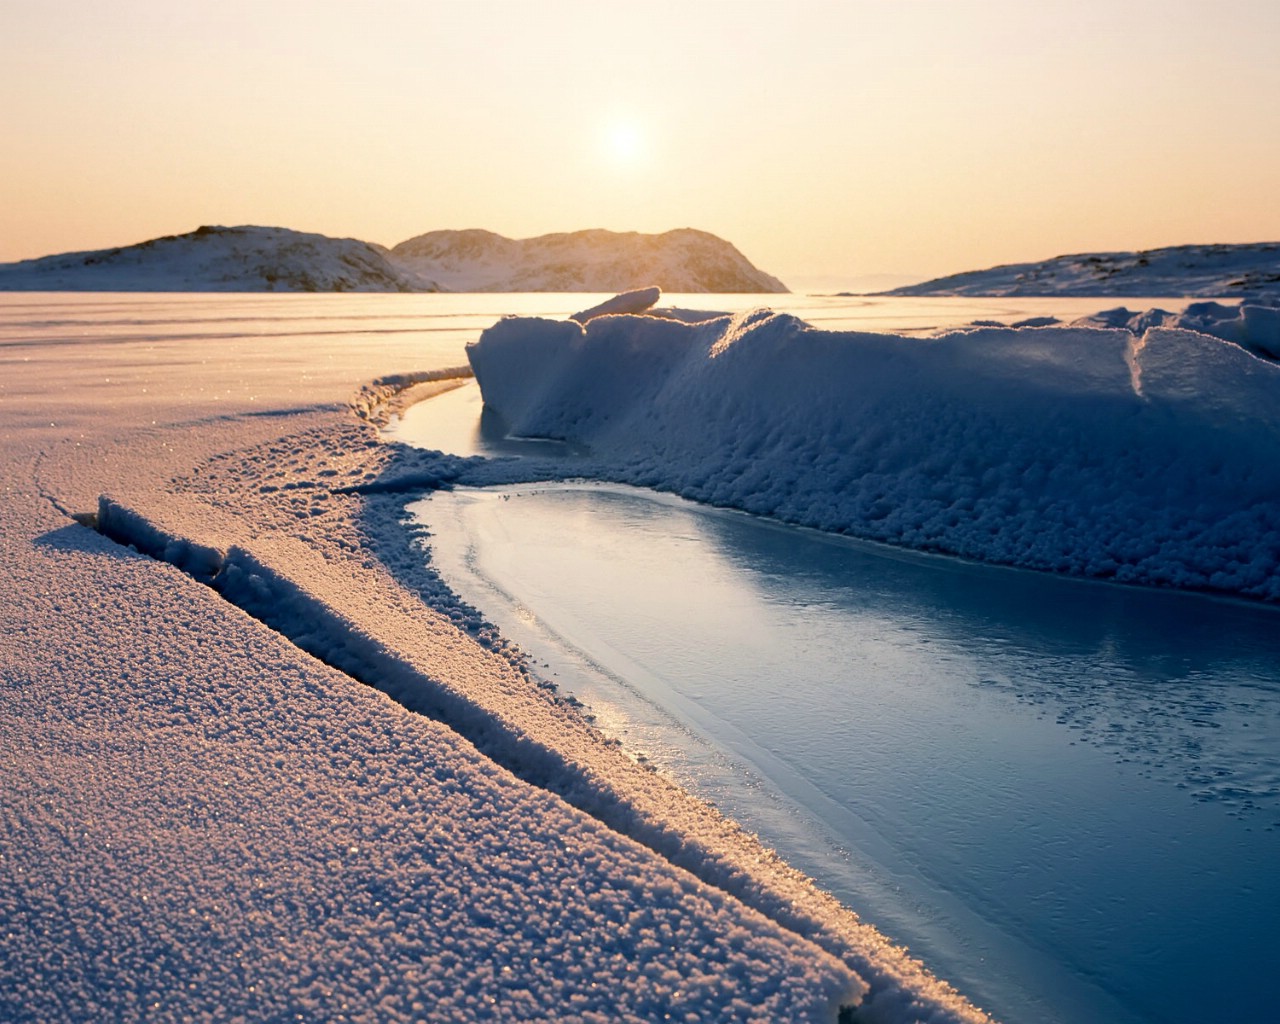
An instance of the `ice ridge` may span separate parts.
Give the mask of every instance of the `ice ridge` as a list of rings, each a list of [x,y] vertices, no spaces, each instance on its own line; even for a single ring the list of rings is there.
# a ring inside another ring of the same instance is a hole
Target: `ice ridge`
[[[799,938],[815,944],[815,955],[834,955],[855,967],[854,983],[828,1004],[832,1015],[841,1003],[841,1021],[869,1020],[851,1009],[857,1002],[887,1020],[914,1019],[940,1024],[985,1019],[940,989],[941,998],[931,1005],[876,960],[888,950],[871,946],[855,953],[841,938],[828,932],[812,910],[760,881],[730,856],[690,835],[681,825],[646,812],[586,758],[574,757],[542,731],[434,675],[403,653],[411,647],[407,640],[379,631],[367,616],[348,616],[329,590],[346,582],[326,579],[328,561],[315,551],[292,550],[287,566],[234,543],[224,550],[191,541],[147,516],[104,494],[99,501],[97,524],[103,535],[192,574],[229,601],[323,662],[455,732],[501,768],[591,816],[608,829],[659,854],[665,861],[740,902]],[[375,604],[389,595],[371,595]]]
[[[1126,328],[1070,327],[979,328],[926,339],[817,329],[792,316],[762,310],[694,324],[637,315],[603,316],[585,323],[510,318],[493,325],[467,351],[486,402],[517,434],[585,444],[607,479],[670,491],[695,500],[879,541],[998,563],[1120,582],[1210,591],[1280,602],[1280,410],[1280,366],[1222,339],[1182,328],[1151,327],[1137,337]]]

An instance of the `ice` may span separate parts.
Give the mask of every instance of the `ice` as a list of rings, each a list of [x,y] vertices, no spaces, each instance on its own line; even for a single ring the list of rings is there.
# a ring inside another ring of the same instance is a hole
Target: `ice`
[[[432,330],[371,332],[364,299],[25,296],[6,300],[1,349],[0,532],[0,767],[0,1018],[17,1021],[261,1019],[444,1020],[835,1020],[838,1007],[859,1001],[872,1020],[982,1021],[984,1015],[731,822],[607,742],[573,706],[531,680],[515,655],[463,611],[438,610],[401,517],[405,494],[446,485],[482,464],[380,442],[371,424],[383,392],[455,369],[468,329],[442,330],[429,319],[446,306],[411,296],[384,296],[386,317],[416,316]]]
[[[601,477],[671,491],[695,500],[879,541],[1011,565],[1137,584],[1204,590],[1280,601],[1280,464],[1273,458],[1280,438],[1280,367],[1220,338],[1180,327],[1119,328],[1071,327],[977,328],[924,339],[818,329],[788,314],[759,310],[692,324],[635,316],[608,316],[588,323],[512,318],[497,323],[467,350],[486,403],[517,435],[560,439],[588,447]],[[1268,314],[1240,313],[1239,322],[1273,323]],[[1202,323],[1209,314],[1193,305],[1184,317]]]
[[[1269,934],[1280,889],[1273,868],[1280,779],[1280,608],[1142,588],[1114,586],[895,550],[618,485],[580,481],[439,492],[412,506],[431,531],[431,560],[451,585],[535,657],[538,669],[584,701],[603,727],[727,811],[1006,1021],[1197,1022],[1204,1008],[1179,996],[1181,979],[1194,973],[1214,995],[1223,1020],[1268,1020],[1274,992],[1251,965],[1260,936]],[[1212,950],[1187,938],[1212,934]]]
[[[1121,306],[1075,320],[1072,326],[1123,327],[1138,335],[1153,327],[1179,327],[1230,341],[1263,358],[1280,361],[1280,306],[1247,301],[1234,305],[1211,301],[1190,303],[1180,314],[1156,308],[1135,312]]]
[[[619,294],[597,305],[574,314],[571,319],[581,324],[602,315],[634,314],[645,312],[656,303],[661,296],[661,290],[655,286]]]

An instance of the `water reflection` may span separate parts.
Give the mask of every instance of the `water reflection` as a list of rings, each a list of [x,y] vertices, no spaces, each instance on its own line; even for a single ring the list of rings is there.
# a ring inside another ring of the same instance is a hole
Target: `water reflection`
[[[1280,614],[1268,608],[1075,581],[895,551],[619,487],[560,486],[438,495],[424,503],[439,567],[451,585],[512,635],[528,629],[625,683],[611,692],[619,715],[655,702],[679,722],[665,737],[671,766],[687,751],[687,783],[698,789],[707,756],[681,729],[690,727],[742,767],[711,794],[730,812],[969,993],[1010,1020],[1199,1021],[1199,1000],[1185,1000],[1185,980],[1196,975],[1227,1019],[1261,1019],[1272,998],[1253,964],[1273,944],[1280,886],[1273,870],[1280,834]]]
[[[507,424],[497,412],[484,404],[477,384],[471,382],[412,406],[384,431],[387,437],[414,446],[439,450],[458,455],[478,455],[488,457],[521,456],[536,458],[574,458],[586,453],[580,445],[545,439],[512,437]]]
[[[1280,805],[1280,612],[1251,604],[1080,581],[891,550],[820,533],[779,526],[745,516],[717,513],[698,516],[704,536],[740,571],[742,584],[756,587],[766,600],[804,607],[876,616],[896,623],[927,622],[931,640],[944,640],[973,661],[973,685],[995,690],[1054,715],[1057,723],[1079,731],[1079,738],[1111,750],[1151,775],[1191,789],[1199,798],[1228,800],[1237,811]]]

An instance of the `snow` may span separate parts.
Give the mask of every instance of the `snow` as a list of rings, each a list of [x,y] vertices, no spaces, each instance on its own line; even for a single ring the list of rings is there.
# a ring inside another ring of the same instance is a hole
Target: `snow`
[[[404,498],[481,468],[479,460],[452,459],[380,441],[371,424],[387,395],[456,367],[463,333],[377,333],[346,296],[188,299],[20,296],[4,300],[0,329],[0,558],[0,767],[0,1017],[12,1021],[269,1019],[431,1020],[835,1020],[837,1006],[862,1000],[864,1020],[981,1021],[985,1016],[716,811],[636,763],[524,670],[519,655],[461,609],[435,608],[431,580],[402,521]]]
[[[648,288],[633,290],[619,294],[597,305],[574,314],[570,319],[580,323],[584,323],[599,316],[646,312],[653,307],[661,296],[661,291],[656,285]]]
[[[1160,326],[1184,328],[1232,342],[1263,358],[1280,361],[1280,306],[1247,300],[1235,305],[1211,301],[1191,303],[1180,314],[1157,308],[1139,312],[1131,311],[1123,306],[1105,310],[1091,316],[1074,321],[1074,326],[1123,327],[1135,334],[1142,335],[1148,328]]]
[[[473,329],[438,326],[439,296],[104,297],[23,295],[0,298],[0,634],[0,1018],[18,1021],[262,1019],[443,1020],[834,1020],[837,1006],[862,999],[859,1020],[983,1021],[979,1010],[715,810],[633,760],[528,671],[519,652],[443,589],[403,522],[405,499],[451,484],[570,474],[619,479],[876,539],[1054,571],[1276,601],[1279,550],[1276,383],[1273,307],[1193,305],[1179,314],[1105,311],[1096,326],[984,327],[922,338],[818,330],[785,313],[602,315],[581,322],[523,317],[498,320],[468,353],[488,401],[517,433],[564,437],[590,449],[570,463],[451,457],[382,441],[372,425],[412,388],[450,387]]]
[[[639,315],[601,317],[585,323],[514,317],[498,322],[467,350],[486,403],[515,435],[566,440],[589,448],[592,465],[572,472],[671,491],[696,500],[898,545],[1004,564],[1128,583],[1202,590],[1270,601],[1280,600],[1280,433],[1280,367],[1233,343],[1185,328],[1151,327],[1137,335],[1124,328],[1069,327],[975,328],[924,339],[819,330],[788,314],[759,310],[693,324]],[[1275,326],[1274,312],[1248,313],[1215,321],[1216,325],[1258,323],[1260,335]],[[1218,313],[1192,306],[1185,318],[1202,324]]]
[[[274,227],[203,227],[194,231],[112,249],[70,253],[0,265],[0,290],[35,291],[47,290],[152,292],[175,291],[437,292],[442,290],[500,292],[614,292],[654,282],[669,292],[786,293],[781,281],[755,268],[733,245],[707,232],[684,228],[659,234],[589,230],[516,240],[482,230],[428,232],[389,248],[375,244]]]
[[[62,254],[0,266],[0,290],[42,291],[47,290],[154,292],[217,291],[343,291],[410,292],[440,290],[437,284],[395,265],[379,247],[353,239],[339,239],[281,228],[250,226],[231,227],[205,226],[186,234],[164,237],[114,249]]]
[[[896,288],[883,294],[905,296],[945,295],[1026,296],[1066,296],[1075,295],[1236,297],[1241,296],[1280,296],[1280,242],[1225,245],[1186,245],[1136,252],[1104,252],[1062,256],[1039,262],[1008,265],[962,273]]]

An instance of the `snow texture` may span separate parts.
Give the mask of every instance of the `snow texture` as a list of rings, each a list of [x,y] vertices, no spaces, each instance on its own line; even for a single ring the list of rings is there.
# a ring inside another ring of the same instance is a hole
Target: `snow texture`
[[[1006,265],[984,270],[966,272],[893,289],[882,294],[904,296],[1064,296],[1082,295],[1235,297],[1250,296],[1280,297],[1280,242],[1226,245],[1186,245],[1136,252],[1108,252],[1061,256],[1041,262]]]
[[[693,325],[645,316],[604,316],[586,323],[509,318],[488,329],[467,351],[486,402],[516,435],[562,439],[588,447],[598,475],[830,531],[998,563],[1128,583],[1195,589],[1271,601],[1280,599],[1280,367],[1232,343],[1190,330],[1155,326],[1141,332],[1090,327],[978,328],[925,339],[815,329],[792,316],[763,310]],[[1274,314],[1247,309],[1222,323],[1274,325]],[[1201,308],[1191,319],[1218,315]]]
[[[553,234],[518,241],[484,230],[434,231],[395,245],[389,255],[402,266],[439,282],[453,291],[621,292],[651,285],[673,293],[780,293],[788,290],[783,283],[753,266],[733,245],[709,233],[692,229],[680,229],[657,234],[595,230]]]
[[[179,317],[162,333],[154,299],[84,301],[101,335],[85,337],[68,311],[22,298],[1,325],[4,409],[0,434],[0,635],[0,996],[0,1019],[18,1022],[260,1020],[834,1021],[842,1005],[863,1021],[983,1022],[987,1017],[724,817],[630,758],[524,667],[484,625],[440,595],[402,522],[405,499],[485,469],[483,464],[380,442],[370,423],[395,387],[439,383],[458,352],[424,350],[431,337],[382,336],[377,346],[353,346],[348,335],[222,338],[220,360],[203,359]],[[241,323],[240,308],[209,300],[195,315]]]

